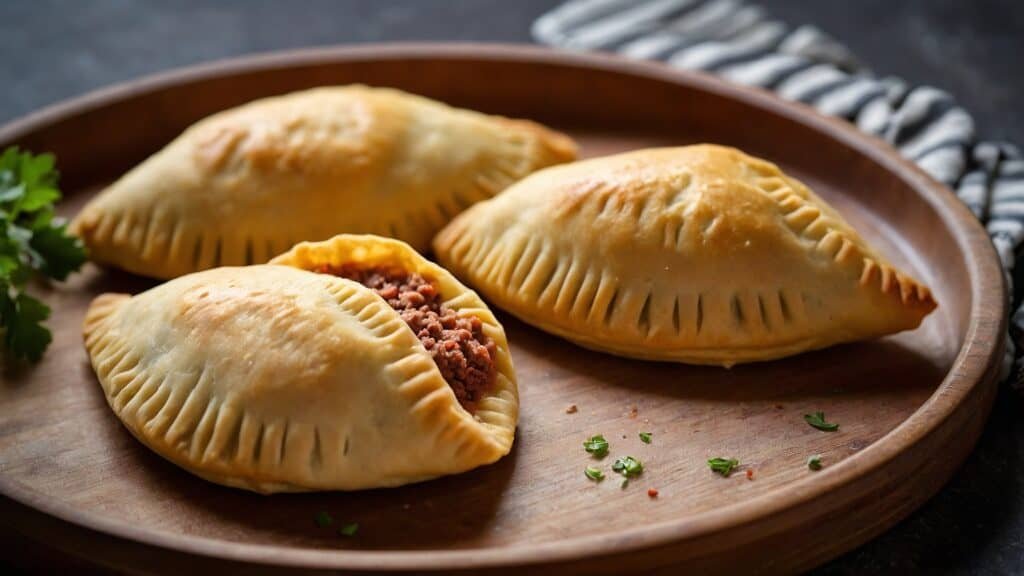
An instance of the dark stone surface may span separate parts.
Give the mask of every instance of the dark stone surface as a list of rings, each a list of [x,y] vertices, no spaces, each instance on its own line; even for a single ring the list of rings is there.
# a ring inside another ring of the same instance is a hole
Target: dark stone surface
[[[168,68],[246,53],[325,44],[404,40],[529,41],[528,28],[535,17],[560,0],[474,0],[455,2],[439,0],[363,1],[172,1],[94,0],[87,2],[51,0],[6,0],[0,3],[0,122],[85,91]],[[975,115],[980,135],[1024,143],[1024,116],[1018,100],[1024,95],[1024,3],[1020,0],[878,0],[840,1],[761,0],[769,12],[790,23],[814,23],[844,43],[878,74],[901,76],[913,84],[927,83],[950,91]],[[977,449],[950,483],[918,512],[879,538],[816,571],[821,574],[1024,574],[1024,425],[1020,417],[1024,404],[1017,395],[1003,390]]]

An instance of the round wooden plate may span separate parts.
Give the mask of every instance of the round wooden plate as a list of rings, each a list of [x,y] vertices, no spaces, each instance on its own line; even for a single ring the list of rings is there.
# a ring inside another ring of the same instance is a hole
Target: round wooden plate
[[[65,285],[36,289],[53,307],[54,342],[43,362],[33,367],[5,365],[0,393],[0,486],[6,523],[69,554],[127,570],[179,573],[199,567],[246,573],[274,568],[379,571],[443,570],[619,573],[629,570],[780,573],[810,568],[867,540],[902,518],[938,490],[973,446],[992,402],[1005,327],[1003,275],[985,232],[951,192],[928,178],[881,142],[767,93],[652,64],[510,46],[395,45],[334,48],[260,56],[173,72],[85,96],[5,126],[0,132],[0,144],[57,153],[66,193],[65,211],[72,214],[93,191],[165,144],[193,122],[215,111],[268,95],[315,86],[356,82],[397,87],[460,106],[546,122],[574,135],[586,157],[648,146],[710,141],[734,145],[779,163],[834,203],[873,244],[933,287],[941,307],[917,330],[882,340],[846,345],[781,361],[724,369],[626,361],[584,350],[503,316],[520,381],[522,414],[514,452],[496,464],[462,475],[396,489],[349,493],[262,496],[205,483],[161,459],[131,438],[107,407],[81,345],[79,327],[86,304],[101,291],[143,290],[153,282],[91,266]],[[645,463],[644,476],[622,489],[610,461],[631,454]],[[352,539],[315,525],[314,515],[322,510],[361,527]],[[599,432],[611,441],[611,456],[597,463],[582,451],[581,441]],[[717,456],[738,458],[743,465],[727,479],[712,473],[704,461]],[[829,434],[807,426],[802,414],[821,410],[842,428]],[[588,482],[582,470],[595,463],[610,476],[603,483]],[[820,453],[825,469],[812,473],[805,461]],[[638,432],[654,433],[649,445],[638,440]]]

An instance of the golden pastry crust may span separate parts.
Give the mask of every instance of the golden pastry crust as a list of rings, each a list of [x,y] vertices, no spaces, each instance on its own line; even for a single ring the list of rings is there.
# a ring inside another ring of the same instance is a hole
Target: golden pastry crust
[[[205,118],[93,199],[72,223],[72,230],[84,240],[94,260],[147,276],[167,278],[217,266],[262,263],[301,240],[325,240],[340,232],[371,233],[399,238],[424,251],[433,235],[456,214],[537,169],[573,159],[577,150],[569,138],[528,121],[502,118],[459,109],[401,91],[355,86],[320,88],[257,101]]]
[[[462,314],[478,316],[497,345],[495,384],[471,414],[461,407],[429,354],[397,313],[370,289],[349,280],[276,265],[215,269],[185,276],[138,295],[108,294],[98,297],[89,308],[83,328],[86,348],[111,408],[133,435],[161,456],[212,482],[263,492],[318,490],[349,490],[400,485],[467,470],[496,461],[511,449],[518,413],[517,388],[503,329],[475,294],[400,243],[366,236],[336,241],[353,253],[413,265],[436,278],[449,306]],[[301,246],[289,254],[299,259],[319,249]]]
[[[433,241],[439,261],[493,302],[527,322],[588,347],[630,357],[728,366],[736,363],[772,359],[836,344],[915,328],[936,305],[928,288],[895,268],[873,251],[839,214],[804,185],[782,173],[777,166],[730,148],[701,144],[687,147],[644,150],[546,169],[524,179],[494,199],[476,205],[452,221]]]

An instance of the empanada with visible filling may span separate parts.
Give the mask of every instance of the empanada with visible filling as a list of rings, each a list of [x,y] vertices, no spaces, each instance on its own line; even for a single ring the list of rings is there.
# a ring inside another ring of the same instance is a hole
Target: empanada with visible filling
[[[786,176],[774,165],[731,148],[703,145],[637,151],[543,170],[519,182],[494,199],[479,204],[460,215],[434,239],[434,247],[440,262],[494,303],[527,322],[587,347],[635,358],[724,365],[776,358],[836,344],[915,328],[936,305],[928,288],[896,269],[867,245],[837,212],[800,182]]]
[[[84,324],[85,345],[109,404],[131,433],[161,456],[212,482],[258,491],[348,490],[399,485],[463,471],[496,461],[511,449],[518,413],[516,381],[503,329],[476,294],[401,242],[370,236],[343,236],[322,244],[302,244],[276,261],[287,264],[220,268],[180,277],[138,295],[104,294],[91,303]],[[394,282],[371,288],[352,280],[297,268],[313,268],[365,279],[382,270]],[[419,321],[420,335],[409,327]],[[402,306],[410,300],[420,308]]]
[[[151,277],[167,278],[218,266],[263,263],[301,240],[323,240],[340,233],[371,233],[403,239],[418,250],[428,250],[431,237],[455,215],[475,202],[488,198],[536,169],[575,158],[575,146],[569,138],[528,121],[502,118],[454,108],[432,100],[394,90],[354,86],[315,89],[257,101],[205,118],[98,195],[74,220],[70,228],[82,238],[95,261]]]

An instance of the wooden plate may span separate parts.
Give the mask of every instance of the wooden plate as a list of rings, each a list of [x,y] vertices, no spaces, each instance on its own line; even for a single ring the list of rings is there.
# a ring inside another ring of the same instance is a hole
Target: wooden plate
[[[387,571],[438,570],[620,573],[629,569],[694,570],[704,573],[785,572],[812,567],[874,536],[903,517],[939,489],[973,446],[991,405],[1005,327],[1003,275],[985,232],[958,200],[879,141],[766,93],[651,64],[523,47],[400,45],[335,48],[261,56],[184,70],[101,91],[12,123],[0,130],[0,143],[57,153],[70,214],[96,189],[166,143],[188,125],[215,111],[259,97],[313,86],[355,82],[393,86],[477,110],[546,121],[578,137],[587,156],[654,145],[709,141],[731,144],[778,162],[833,202],[876,246],[931,285],[941,306],[917,331],[773,362],[725,370],[628,361],[585,351],[504,316],[520,381],[523,412],[514,453],[494,465],[462,475],[402,488],[354,493],[261,496],[205,483],[164,461],[133,440],[108,409],[82,349],[78,325],[92,296],[107,290],[142,290],[152,282],[91,267],[64,286],[38,288],[53,307],[54,344],[43,362],[34,368],[5,367],[0,393],[0,486],[6,523],[69,554],[129,570],[179,573],[201,567],[249,573],[261,567]],[[598,432],[611,440],[612,457],[634,455],[646,464],[644,476],[623,490],[613,477],[597,485],[584,478],[583,467],[595,463],[582,451],[581,440]],[[316,527],[313,517],[320,509],[361,526],[353,539]],[[744,465],[728,479],[711,473],[704,461],[715,456],[737,457]],[[807,426],[801,415],[818,409],[842,427],[829,434]],[[805,460],[820,453],[826,468],[811,473]],[[638,441],[641,430],[654,433],[650,446]]]

